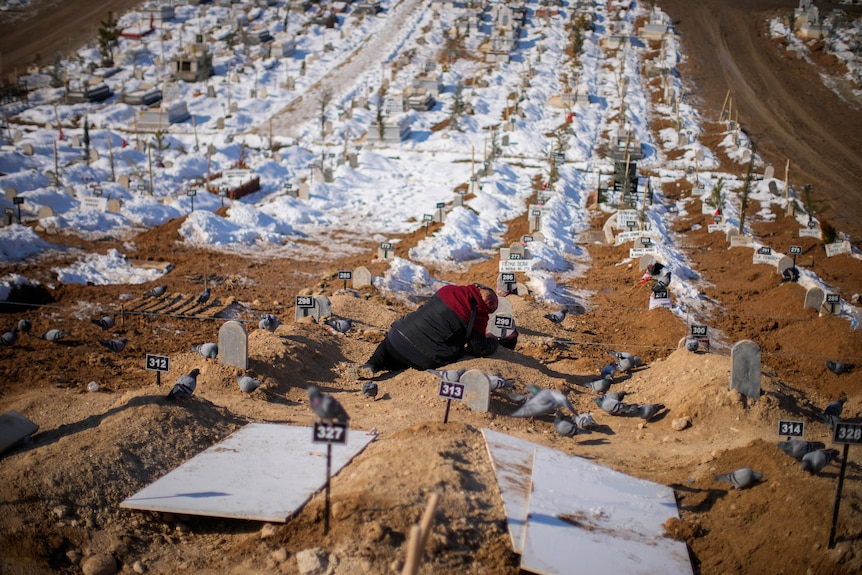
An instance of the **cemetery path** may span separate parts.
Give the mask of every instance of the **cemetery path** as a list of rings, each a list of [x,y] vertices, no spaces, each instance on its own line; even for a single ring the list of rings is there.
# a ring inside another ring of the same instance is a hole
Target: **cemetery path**
[[[816,198],[827,201],[831,208],[822,215],[839,230],[850,233],[857,247],[862,237],[862,102],[848,90],[839,76],[844,73],[832,59],[817,51],[812,54],[814,61],[834,78],[841,96],[825,86],[819,69],[797,58],[795,52],[787,51],[785,42],[771,39],[767,25],[769,19],[790,13],[799,4],[797,0],[663,0],[658,4],[671,18],[682,37],[683,51],[689,60],[680,67],[685,77],[696,85],[696,94],[706,119],[717,119],[729,89],[735,117],[758,145],[758,153],[774,164],[776,176],[783,179],[786,160],[790,160],[790,183],[798,192],[806,182],[813,186]]]
[[[375,66],[380,66],[388,45],[395,39],[407,33],[408,20],[416,14],[419,7],[424,4],[423,0],[404,0],[390,9],[391,13],[388,17],[385,29],[369,38],[345,61],[336,67],[310,89],[304,97],[298,99],[277,113],[272,120],[273,133],[298,138],[300,129],[315,117],[319,117],[321,104],[320,97],[324,90],[331,90],[333,101],[338,101],[338,97],[350,89],[359,78]],[[264,130],[269,131],[269,120],[261,124],[256,130]]]

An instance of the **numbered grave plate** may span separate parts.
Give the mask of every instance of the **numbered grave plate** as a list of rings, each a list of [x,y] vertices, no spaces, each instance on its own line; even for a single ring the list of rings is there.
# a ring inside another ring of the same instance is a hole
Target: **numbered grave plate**
[[[835,304],[840,303],[840,298],[839,294],[826,294],[826,298],[825,299],[826,303]]]
[[[703,338],[707,337],[708,333],[708,326],[698,325],[691,325],[691,335],[696,338]]]
[[[318,422],[313,423],[313,443],[345,444],[347,439],[347,434],[348,424],[336,422],[332,423]]]
[[[511,329],[513,326],[513,318],[506,316],[495,316],[494,323],[496,327],[503,328]]]
[[[802,254],[802,250],[803,251],[801,246],[797,246],[793,245],[789,247],[789,253],[792,255],[798,255]]]
[[[338,274],[338,279],[341,280],[347,281],[352,279],[352,271],[339,271]]]
[[[151,354],[146,354],[145,358],[146,364],[145,366],[146,370],[165,372],[169,371],[169,357]]]
[[[653,292],[654,294],[654,299],[658,300],[661,299],[669,299],[669,292],[666,290],[660,290]]]
[[[315,301],[314,297],[310,296],[296,296],[296,306],[299,308],[313,308],[315,305]]]
[[[501,274],[501,281],[505,283],[512,283],[516,282],[516,278],[515,273],[507,272],[505,272]]]
[[[842,423],[837,423],[834,430],[833,443],[838,444],[862,444],[862,424]]]
[[[449,399],[462,400],[464,396],[464,384],[446,382],[441,380],[438,395],[441,397]]]
[[[779,420],[778,425],[778,435],[788,437],[798,437],[800,438],[804,436],[804,422],[798,421]]]

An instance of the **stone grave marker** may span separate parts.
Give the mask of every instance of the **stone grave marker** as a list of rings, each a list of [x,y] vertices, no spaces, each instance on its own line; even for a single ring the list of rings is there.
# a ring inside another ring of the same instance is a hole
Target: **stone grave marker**
[[[479,412],[488,412],[490,403],[490,379],[482,370],[472,369],[465,372],[458,382],[464,385],[464,394],[463,401],[472,411]]]
[[[23,131],[17,129],[13,131],[12,136],[12,140],[13,144],[16,144],[21,142],[23,138]]]
[[[498,301],[498,307],[493,314],[489,316],[487,331],[499,338],[507,337],[516,328],[513,316],[513,308],[511,302],[503,296]]]
[[[539,231],[537,231],[532,234],[533,240],[535,242],[542,242],[542,244],[545,240],[545,237],[543,233]]]
[[[788,256],[783,256],[778,260],[777,267],[778,274],[782,274],[787,269],[794,267],[794,262],[792,258]]]
[[[81,147],[81,137],[76,134],[72,136],[71,143],[71,147]]]
[[[764,174],[764,179],[767,180],[774,178],[774,168],[772,165],[768,165],[765,169]]]
[[[332,306],[330,301],[328,297],[324,296],[315,296],[316,304],[316,308],[318,312],[315,318],[318,322],[322,318],[328,318],[332,316]]]
[[[742,340],[733,345],[731,352],[731,368],[730,389],[735,389],[748,398],[758,401],[761,393],[760,383],[761,375],[761,349],[756,343],[750,340]]]
[[[49,206],[45,205],[40,207],[37,212],[37,218],[40,219],[52,217],[54,216],[54,210]]]
[[[523,244],[519,242],[513,242],[509,248],[509,256],[511,260],[512,255],[517,255],[517,259],[529,259],[529,252]]]
[[[813,287],[807,290],[805,297],[803,309],[811,308],[817,310],[819,310],[825,299],[824,291],[818,287]]]
[[[298,199],[307,201],[310,196],[310,187],[308,183],[302,182],[299,186],[297,194]]]
[[[130,179],[128,174],[121,174],[118,178],[118,184],[127,190],[129,189],[130,183]]]
[[[353,274],[352,285],[354,289],[372,285],[372,276],[370,270],[363,266],[361,266],[353,270]]]
[[[34,149],[31,143],[25,143],[22,147],[22,154],[26,156],[33,156],[34,154]]]
[[[38,431],[39,426],[15,410],[9,410],[0,416],[0,453],[2,453]]]
[[[768,188],[771,194],[775,196],[779,196],[779,192],[777,184],[775,180],[770,180],[768,183]]]
[[[225,125],[224,118],[220,116],[217,120],[216,126],[217,130],[223,130]]]
[[[115,198],[113,198],[108,200],[106,207],[106,211],[112,213],[120,213],[121,209],[121,201]]]
[[[652,263],[656,261],[654,257],[650,254],[644,254],[639,260],[639,272],[643,272]]]
[[[239,110],[238,103],[236,102],[232,102],[230,106],[230,113],[233,114],[237,114]]]
[[[90,148],[89,158],[91,162],[93,162],[98,161],[100,156],[99,157],[98,151],[94,148]]]
[[[17,196],[17,192],[16,188],[10,186],[5,189],[5,200],[10,203],[11,203],[16,196]]]
[[[219,330],[218,341],[218,356],[220,364],[233,366],[244,370],[248,368],[248,333],[245,326],[241,322],[235,321],[226,321]]]
[[[207,86],[207,90],[206,94],[208,98],[215,98],[216,96],[215,86],[209,85],[211,86]]]
[[[500,248],[500,259],[503,260],[509,260],[510,258],[511,252],[510,248]]]

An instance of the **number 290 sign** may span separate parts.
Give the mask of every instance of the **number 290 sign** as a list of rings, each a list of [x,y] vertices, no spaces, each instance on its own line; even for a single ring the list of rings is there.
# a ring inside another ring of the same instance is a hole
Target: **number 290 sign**
[[[438,395],[441,397],[449,399],[462,400],[464,396],[464,385],[459,383],[452,383],[441,380]]]
[[[345,444],[346,440],[348,424],[339,422],[328,423],[317,421],[313,425],[313,443]]]

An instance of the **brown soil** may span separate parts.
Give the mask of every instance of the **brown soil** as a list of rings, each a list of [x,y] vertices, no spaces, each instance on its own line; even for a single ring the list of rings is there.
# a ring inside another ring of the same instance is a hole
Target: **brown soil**
[[[667,524],[668,535],[687,542],[696,573],[858,573],[862,567],[862,472],[856,447],[850,450],[835,549],[826,549],[839,468],[834,462],[818,475],[809,475],[775,446],[779,419],[805,420],[807,440],[831,441],[818,415],[826,403],[846,393],[845,417],[859,422],[862,409],[862,331],[850,331],[848,321],[802,309],[803,289],[782,283],[771,266],[751,264],[751,249],[728,249],[722,235],[708,232],[696,200],[686,216],[671,222],[704,282],[703,297],[718,301],[723,311],[705,319],[717,337],[711,354],[676,349],[688,328],[667,310],[649,310],[637,269],[622,265],[629,246],[588,246],[593,266],[569,287],[594,293],[584,313],[570,314],[560,326],[543,319],[549,309],[528,296],[510,296],[522,337],[516,350],[456,363],[515,378],[519,389],[528,383],[566,391],[578,411],[592,410],[591,395],[576,384],[592,379],[611,358],[605,350],[622,348],[642,355],[646,365],[615,385],[629,392],[632,401],[665,403],[669,413],[648,424],[594,412],[595,419],[613,431],[561,439],[549,419],[521,420],[508,417],[516,406],[495,396],[489,414],[474,413],[455,403],[447,426],[433,376],[410,370],[380,377],[381,398],[368,402],[345,376],[345,367],[366,359],[391,322],[410,308],[395,298],[366,288],[357,293],[343,292],[334,272],[366,264],[376,276],[386,268],[368,253],[338,261],[249,259],[190,248],[178,242],[178,220],[131,238],[142,260],[169,261],[176,267],[160,281],[170,287],[163,302],[139,297],[149,286],[61,286],[17,292],[0,310],[2,332],[26,316],[35,325],[15,346],[0,348],[0,413],[15,409],[41,426],[32,440],[0,458],[3,512],[0,521],[0,573],[78,573],[88,556],[106,554],[116,558],[123,573],[297,573],[296,552],[317,546],[337,562],[336,573],[395,573],[403,562],[410,525],[418,521],[430,492],[442,497],[420,573],[518,573],[518,560],[508,541],[500,497],[481,438],[480,428],[490,427],[675,488],[681,518]],[[330,534],[323,534],[323,498],[319,495],[284,525],[127,511],[118,503],[250,421],[310,425],[306,388],[311,383],[337,396],[350,414],[354,431],[376,429],[379,437],[333,481],[333,522]],[[849,300],[862,287],[862,263],[849,255],[827,258],[818,242],[793,237],[796,221],[780,217],[773,223],[755,222],[755,232],[777,250],[798,243],[815,259],[815,270]],[[189,350],[190,344],[214,341],[224,316],[248,321],[250,372],[265,385],[247,398],[235,386],[236,369],[203,359]],[[728,345],[743,339],[753,339],[763,350],[762,397],[753,402],[730,390]],[[338,336],[309,321],[291,322],[297,293],[326,294],[337,316],[353,319],[357,328]],[[77,257],[74,252],[32,262],[5,264],[2,270],[55,286],[52,268]],[[713,475],[748,465],[764,473],[765,483],[739,492],[713,481]],[[202,370],[195,399],[174,403],[163,398],[177,376],[196,367]],[[113,355],[97,343],[107,335],[88,321],[104,312],[119,318],[128,311],[109,334],[130,339],[124,352]],[[123,239],[88,242],[68,235],[45,239],[103,253],[111,247],[126,252]],[[171,370],[159,386],[143,365],[144,353],[171,355]],[[452,282],[493,281],[497,264],[490,260],[463,274],[439,274]],[[286,322],[273,333],[257,329],[258,313],[273,312]],[[858,363],[856,372],[837,376],[825,369],[825,358]],[[73,336],[56,345],[35,337],[49,327],[66,328]],[[214,296],[205,308],[192,303],[206,280]],[[511,222],[512,239],[527,231],[524,218]],[[691,426],[674,432],[672,421],[688,416]],[[422,227],[403,242],[416,242],[425,234]],[[102,387],[96,394],[85,391],[92,380]],[[594,213],[597,230],[607,215]],[[708,32],[720,26],[702,21]]]

